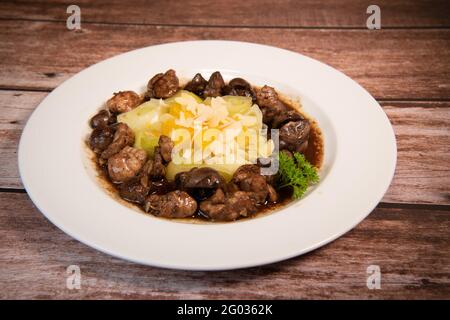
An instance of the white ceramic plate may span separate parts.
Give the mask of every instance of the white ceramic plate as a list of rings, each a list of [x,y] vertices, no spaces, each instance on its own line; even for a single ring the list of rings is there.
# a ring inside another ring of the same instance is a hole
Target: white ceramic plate
[[[72,77],[49,94],[33,113],[23,132],[19,148],[19,165],[22,181],[33,202],[49,220],[69,235],[90,246],[112,255],[139,263],[161,267],[196,270],[220,270],[255,266],[278,261],[299,255],[324,245],[349,231],[370,213],[385,193],[393,176],[396,160],[396,146],[394,133],[386,115],[376,101],[358,84],[340,72],[322,63],[302,55],[282,49],[256,44],[226,41],[196,41],[173,43],[149,47],[122,54],[92,66]],[[92,173],[92,165],[87,161],[83,141],[88,131],[87,121],[115,91],[132,90],[143,92],[149,77],[170,68],[175,69],[179,77],[187,79],[200,71],[205,77],[216,70],[220,70],[227,80],[238,75],[255,85],[269,84],[286,95],[300,99],[306,112],[317,120],[324,134],[325,150],[324,164],[321,170],[321,182],[302,199],[281,210],[262,217],[232,223],[196,224],[174,222],[139,213],[113,199],[100,186]]]

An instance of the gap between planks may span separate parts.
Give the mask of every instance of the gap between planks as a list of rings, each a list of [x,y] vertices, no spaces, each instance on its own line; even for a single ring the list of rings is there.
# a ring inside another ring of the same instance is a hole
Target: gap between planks
[[[368,30],[368,28],[363,26],[359,27],[355,26],[340,26],[336,25],[328,26],[323,25],[319,26],[295,26],[273,25],[264,26],[262,25],[239,25],[217,24],[183,24],[161,23],[144,23],[122,22],[92,21],[83,20],[83,24],[93,25],[124,26],[143,26],[181,28],[185,27],[190,28],[221,28],[232,29],[236,28],[251,29],[282,29],[305,30]],[[423,29],[430,30],[443,30],[450,29],[450,25],[438,26],[415,26],[411,25],[399,26],[391,26],[382,26],[381,29],[386,30],[419,30]],[[66,20],[58,19],[44,19],[22,18],[0,18],[0,21],[12,21],[35,22],[58,23],[66,23]]]

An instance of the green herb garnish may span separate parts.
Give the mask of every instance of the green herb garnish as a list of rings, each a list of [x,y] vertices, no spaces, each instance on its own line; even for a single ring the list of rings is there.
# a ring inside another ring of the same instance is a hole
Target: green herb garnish
[[[302,197],[310,185],[319,182],[319,176],[317,172],[317,168],[307,161],[301,153],[294,152],[292,158],[283,152],[279,152],[279,177],[281,184],[280,188],[291,186],[293,190],[293,198],[298,199]]]

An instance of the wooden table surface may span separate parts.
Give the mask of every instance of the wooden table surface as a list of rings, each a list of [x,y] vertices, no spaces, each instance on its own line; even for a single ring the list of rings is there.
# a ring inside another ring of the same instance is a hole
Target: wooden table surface
[[[226,1],[187,0],[183,1],[76,1],[81,9],[81,31],[71,31],[66,28],[67,7],[73,1],[43,0],[39,1],[0,1],[0,287],[0,298],[58,298],[62,299],[95,298],[222,298],[247,299],[260,298],[401,298],[450,298],[450,6],[448,1],[375,1],[381,9],[382,30],[368,30],[366,9],[373,1],[356,0],[324,1],[264,0]],[[392,185],[376,209],[354,229],[337,240],[313,252],[279,263],[249,269],[221,272],[194,272],[167,270],[138,265],[113,258],[88,247],[69,237],[46,220],[29,199],[20,181],[17,165],[17,148],[21,132],[30,114],[43,98],[62,82],[91,64],[133,49],[161,43],[195,39],[230,39],[267,44],[299,52],[324,62],[347,74],[361,84],[379,101],[394,127],[398,146],[398,162]],[[77,264],[81,269],[81,290],[69,290],[66,286],[66,267]],[[366,285],[367,269],[371,265],[379,265],[381,272],[381,290],[369,290]]]

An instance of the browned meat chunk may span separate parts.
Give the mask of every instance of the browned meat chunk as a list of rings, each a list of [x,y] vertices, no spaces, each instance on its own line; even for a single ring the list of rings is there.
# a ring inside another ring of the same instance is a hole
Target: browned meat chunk
[[[257,91],[256,95],[257,103],[260,107],[271,107],[276,105],[279,104],[280,100],[277,93],[274,88],[266,85],[261,88],[261,89]]]
[[[251,192],[253,197],[259,205],[264,203],[267,197],[268,193],[268,188],[266,180],[264,176],[260,175],[260,168],[255,165],[243,165],[237,170],[233,176],[232,181],[234,183],[238,186],[240,190],[244,191]]]
[[[228,85],[224,87],[223,93],[226,95],[241,96],[248,97],[252,98],[253,101],[256,101],[256,96],[250,84],[245,80],[241,78],[235,78],[231,80],[230,81]]]
[[[182,218],[192,216],[196,212],[197,208],[197,202],[187,193],[182,191],[176,190],[163,195],[159,195],[155,194],[148,196],[145,202],[144,207],[145,211],[157,216],[161,217],[172,218]]]
[[[256,92],[256,97],[257,103],[261,110],[263,114],[263,122],[271,127],[272,122],[276,116],[288,111],[288,107],[279,99],[278,95],[275,90],[271,87],[266,85]]]
[[[111,127],[98,127],[93,130],[90,136],[89,141],[89,145],[92,150],[96,153],[98,154],[102,153],[105,149],[107,149],[109,145],[113,142],[115,130]]]
[[[141,169],[144,165],[147,158],[147,153],[143,150],[134,148],[129,146],[125,146],[122,150],[108,159],[108,172],[110,177],[112,181],[116,183],[120,183],[125,181],[137,175]]]
[[[109,125],[114,124],[116,121],[116,117],[112,115],[106,110],[101,110],[95,115],[91,118],[90,122],[90,126],[94,129],[100,127],[105,127]]]
[[[146,97],[147,99],[154,98],[168,98],[174,95],[178,91],[179,85],[179,80],[174,70],[170,69],[164,73],[160,73],[151,78],[147,86],[147,90]]]
[[[172,150],[174,146],[174,144],[170,138],[164,135],[161,135],[158,142],[159,148],[160,153],[163,161],[166,163],[170,162],[172,159]]]
[[[302,153],[307,149],[310,129],[310,124],[308,120],[304,119],[305,120],[293,121],[289,122],[282,126],[279,132],[279,137],[280,149],[286,149],[292,152],[298,152]]]
[[[265,177],[260,174],[260,168],[255,165],[242,165],[235,173],[230,183],[225,186],[220,186],[212,196],[200,203],[200,210],[214,220],[228,221],[235,220],[242,216],[247,216],[256,212],[259,206],[265,204],[267,200],[271,202],[277,202],[278,196],[274,188],[268,184]]]
[[[175,180],[180,188],[186,189],[195,188],[215,188],[224,183],[224,181],[220,174],[214,169],[206,167],[200,168],[194,168],[187,172],[181,172],[176,175]]]
[[[152,159],[149,159],[144,166],[142,170],[142,176],[144,177],[148,177],[149,180],[159,180],[165,177],[165,167],[162,163],[161,161],[156,161]]]
[[[107,159],[121,150],[126,146],[130,146],[134,144],[134,132],[124,123],[119,123],[115,128],[114,139],[102,153],[100,158]]]
[[[260,175],[260,168],[256,165],[252,165],[244,165],[240,167],[236,171],[233,176],[232,181],[240,190],[245,191],[251,193],[251,195],[255,200],[257,204],[263,204],[270,195],[270,192],[276,190],[269,190],[269,185],[265,176]]]
[[[222,189],[217,189],[213,195],[207,200],[200,202],[200,210],[210,218],[214,220],[223,221],[229,221],[236,220],[240,215],[237,210],[229,211],[225,203],[226,202],[226,198],[225,194]]]
[[[162,195],[172,191],[176,191],[176,187],[173,181],[168,181],[168,180],[164,178],[158,180],[150,181],[149,188],[150,186],[150,194],[157,194]]]
[[[163,158],[161,154],[160,147],[155,147],[154,155],[152,172],[154,177],[163,177],[165,174],[165,168]]]
[[[225,83],[220,72],[216,71],[211,75],[209,79],[203,95],[205,97],[217,97],[222,95],[222,90],[225,85]]]
[[[144,186],[149,188],[149,194],[165,194],[176,189],[174,181],[168,181],[165,177],[165,167],[161,164],[155,167],[153,159],[149,159],[143,167],[139,175],[140,183]]]
[[[149,186],[144,186],[138,177],[134,177],[130,179],[119,185],[119,195],[125,200],[139,204],[143,204],[145,200],[147,195],[149,194],[150,188]]]
[[[303,117],[300,113],[287,107],[279,98],[277,92],[271,87],[265,86],[257,92],[257,103],[261,108],[263,115],[263,122],[272,127],[273,128],[279,129],[279,136],[280,150],[285,149],[291,152],[304,152],[308,145],[310,126],[309,121]]]
[[[260,175],[255,175],[253,176],[243,180],[239,183],[239,186],[242,191],[245,191],[252,192],[254,198],[258,204],[263,204],[265,201],[268,195],[268,185],[266,180],[264,176]]]
[[[226,203],[227,207],[232,211],[238,212],[240,216],[244,216],[244,217],[248,216],[257,212],[257,206],[250,192],[238,191],[232,194],[227,198]]]
[[[211,196],[215,191],[219,187],[224,186],[225,182],[221,175],[215,170],[211,168],[204,167],[202,168],[194,168],[187,172],[182,172],[178,173],[175,177],[175,182],[178,188],[186,191],[193,196],[196,200],[203,200]]]
[[[136,107],[141,103],[141,99],[139,95],[132,91],[121,91],[117,93],[114,93],[113,97],[108,100],[106,104],[110,112],[115,113],[122,113],[130,111]]]
[[[209,82],[205,80],[200,73],[197,73],[191,81],[185,86],[184,90],[190,91],[190,92],[194,93],[199,96],[203,96],[203,93],[208,83]]]
[[[239,186],[238,186],[234,183],[231,181],[228,183],[227,183],[223,189],[223,190],[225,193],[226,194],[231,194],[235,192],[240,191]]]
[[[271,127],[275,129],[279,129],[280,128],[285,124],[289,122],[294,121],[304,120],[304,118],[300,113],[296,111],[291,109],[292,110],[287,110],[274,116],[271,123]]]
[[[214,220],[221,221],[232,221],[237,219],[242,216],[248,216],[255,213],[257,209],[256,203],[249,192],[238,191],[228,195],[225,195],[222,189],[217,189],[214,195],[207,200],[200,202],[200,210]]]
[[[235,172],[232,179],[233,182],[238,184],[238,183],[255,175],[259,175],[260,173],[260,168],[256,165],[251,164],[247,164],[239,167]]]
[[[142,184],[148,186],[152,187],[156,187],[156,183],[163,183],[165,178],[165,173],[166,169],[164,164],[171,161],[171,152],[173,147],[173,143],[169,137],[162,135],[159,140],[159,146],[154,148],[154,158],[148,160],[142,169],[140,175]],[[153,192],[154,190],[150,191]]]

